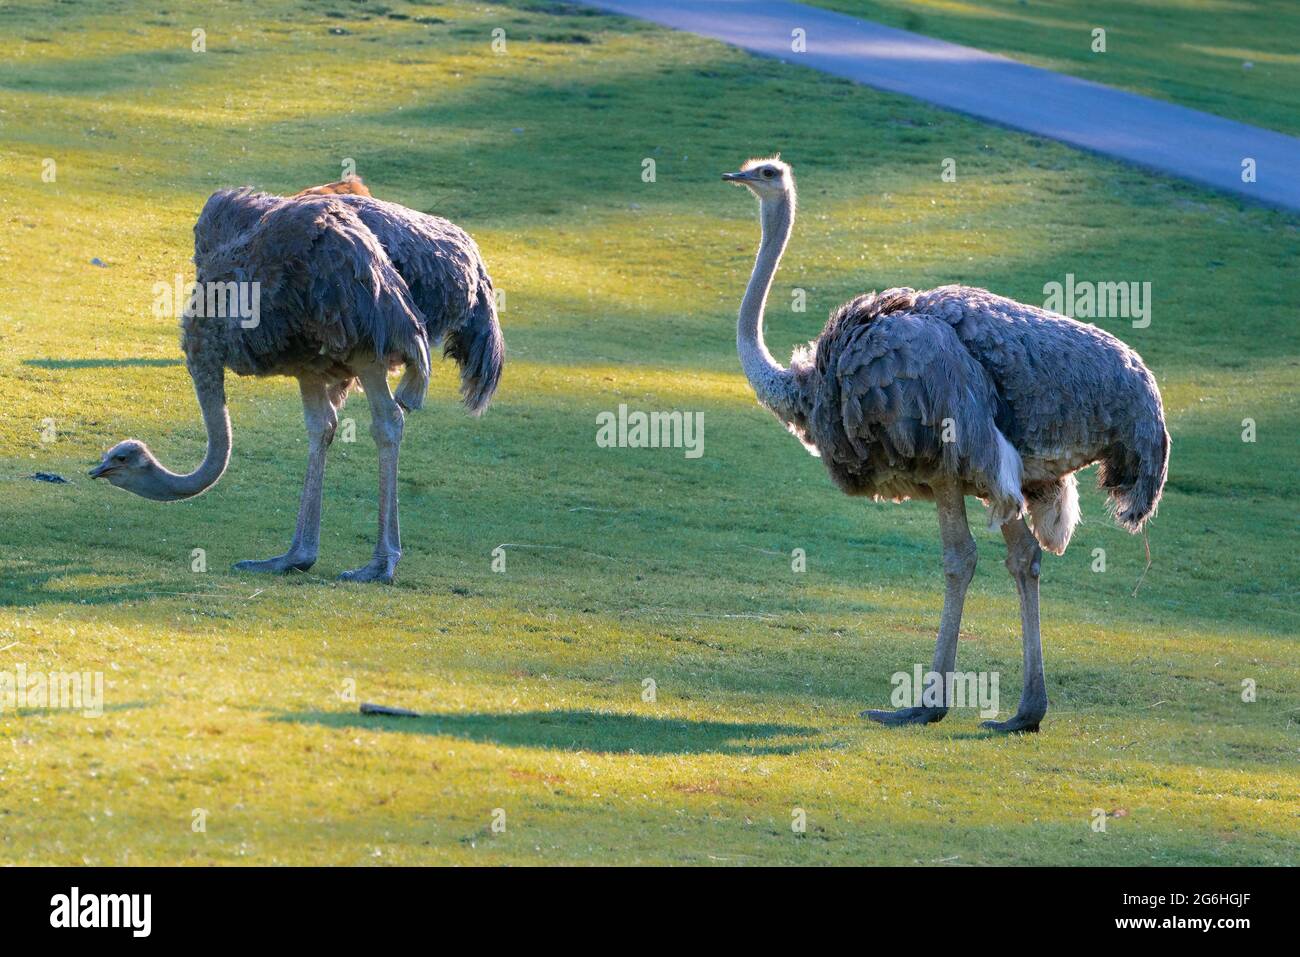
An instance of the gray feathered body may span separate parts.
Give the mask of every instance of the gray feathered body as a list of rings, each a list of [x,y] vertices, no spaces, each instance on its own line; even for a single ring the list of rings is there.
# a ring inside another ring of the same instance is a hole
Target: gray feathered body
[[[819,339],[792,359],[791,407],[782,416],[804,443],[821,455],[834,481],[847,493],[895,499],[929,496],[928,485],[939,477],[959,478],[969,493],[987,498],[999,523],[1029,510],[1039,542],[1052,551],[1063,552],[1078,516],[1074,471],[1101,462],[1100,483],[1110,494],[1119,524],[1134,532],[1154,513],[1165,481],[1169,444],[1160,396],[1153,376],[1133,350],[1101,329],[972,287],[947,286],[924,292],[903,288],[860,296],[834,311]]]
[[[366,196],[332,195],[286,198],[246,189],[221,190],[210,197],[195,226],[195,259],[198,283],[242,281],[260,283],[260,321],[249,329],[240,316],[185,316],[182,348],[210,363],[219,354],[225,366],[242,375],[315,375],[335,381],[344,392],[353,382],[352,362],[360,356],[376,356],[405,371],[395,397],[407,408],[420,408],[428,385],[430,348],[439,344],[461,367],[463,401],[473,413],[483,410],[497,386],[505,355],[492,284],[476,244],[467,233],[446,220]]]

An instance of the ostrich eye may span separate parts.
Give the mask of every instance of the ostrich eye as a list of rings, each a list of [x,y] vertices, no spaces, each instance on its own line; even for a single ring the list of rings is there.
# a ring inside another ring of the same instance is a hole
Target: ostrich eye
[[[114,461],[125,462],[127,457],[123,452],[118,454],[114,456]]]
[[[771,168],[764,168],[761,175],[765,178],[772,179],[775,175],[775,171]]]

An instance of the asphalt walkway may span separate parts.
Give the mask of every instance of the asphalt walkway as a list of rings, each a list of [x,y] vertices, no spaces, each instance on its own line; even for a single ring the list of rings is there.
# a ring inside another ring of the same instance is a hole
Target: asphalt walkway
[[[582,0],[589,5],[713,38],[757,54],[809,67],[1051,139],[1234,194],[1293,210],[1300,210],[1300,139],[1117,89],[1026,65],[997,55],[786,0]],[[805,52],[792,52],[792,36],[795,29],[804,30]],[[1243,161],[1254,160],[1254,182],[1243,181]]]

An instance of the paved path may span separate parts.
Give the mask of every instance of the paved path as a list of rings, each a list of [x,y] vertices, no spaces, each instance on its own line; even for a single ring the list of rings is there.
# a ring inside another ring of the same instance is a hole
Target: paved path
[[[1000,56],[786,0],[582,0],[590,5],[720,40],[749,51],[841,76],[870,86],[915,97],[937,105],[1287,209],[1300,210],[1300,139],[1012,61]],[[1242,182],[1243,159],[1255,159],[1256,183]],[[806,52],[792,53],[792,30],[805,30]],[[1080,43],[1090,42],[1090,35],[1080,35]]]

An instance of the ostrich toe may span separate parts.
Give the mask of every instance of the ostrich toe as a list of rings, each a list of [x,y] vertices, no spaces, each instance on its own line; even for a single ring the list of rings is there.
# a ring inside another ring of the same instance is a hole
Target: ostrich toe
[[[947,708],[929,707],[911,707],[894,711],[880,710],[868,710],[860,713],[860,717],[864,717],[887,726],[899,726],[915,724],[925,724],[937,722],[943,719],[947,712]]]
[[[297,554],[291,552],[263,560],[245,560],[237,562],[232,566],[232,570],[239,571],[275,574],[286,573],[295,571],[306,572],[314,565],[316,558]]]

